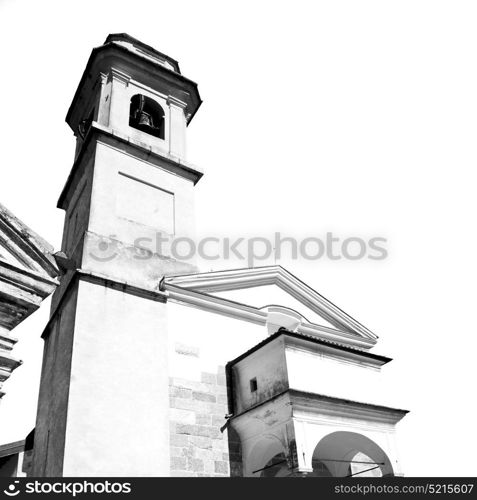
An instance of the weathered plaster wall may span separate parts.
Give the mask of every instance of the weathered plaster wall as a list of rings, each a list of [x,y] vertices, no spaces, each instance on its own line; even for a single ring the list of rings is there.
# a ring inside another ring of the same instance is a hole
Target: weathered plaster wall
[[[393,401],[388,401],[383,387],[381,373],[379,369],[366,364],[347,360],[323,351],[312,352],[303,350],[298,347],[287,346],[286,357],[289,385],[293,389],[368,403],[393,405]]]
[[[96,284],[80,281],[76,317],[65,443],[65,456],[63,470],[64,476],[167,476],[169,472],[169,432],[167,333],[166,304]]]
[[[75,323],[75,311],[77,299],[77,289],[72,288],[64,295],[62,312],[52,320],[43,334],[45,342],[37,414],[32,472],[32,476],[61,476],[62,472],[65,441],[64,437],[66,425],[69,387],[69,377],[71,369],[71,360]]]

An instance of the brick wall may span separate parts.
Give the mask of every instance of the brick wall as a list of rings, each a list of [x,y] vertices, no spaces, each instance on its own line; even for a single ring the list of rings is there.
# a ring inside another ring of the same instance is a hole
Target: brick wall
[[[226,379],[224,366],[219,366],[216,373],[201,372],[201,382],[178,378],[170,378],[170,434],[171,456],[171,476],[217,477],[227,477],[231,475],[241,475],[241,460],[239,450],[239,445],[236,441],[236,437],[231,435],[229,444],[229,433],[226,428],[221,430],[226,422],[225,416],[228,412]]]

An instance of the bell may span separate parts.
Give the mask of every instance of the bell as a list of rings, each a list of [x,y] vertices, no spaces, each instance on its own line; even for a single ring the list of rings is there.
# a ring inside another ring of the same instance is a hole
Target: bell
[[[153,128],[152,117],[147,113],[143,111],[139,114],[138,125]]]

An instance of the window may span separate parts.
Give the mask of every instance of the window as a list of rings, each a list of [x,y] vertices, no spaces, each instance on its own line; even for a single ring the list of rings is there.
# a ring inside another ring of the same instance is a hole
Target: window
[[[258,388],[257,380],[258,379],[254,378],[250,380],[250,391],[252,392],[256,392]]]
[[[155,100],[143,95],[138,94],[131,97],[130,108],[129,126],[135,128],[158,138],[164,139],[164,118],[165,114],[163,109]]]

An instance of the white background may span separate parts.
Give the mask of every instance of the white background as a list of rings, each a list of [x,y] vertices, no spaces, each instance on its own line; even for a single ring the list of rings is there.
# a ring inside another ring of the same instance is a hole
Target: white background
[[[204,102],[188,130],[188,159],[206,170],[197,188],[197,226],[202,235],[261,236],[278,231],[294,237],[322,236],[329,230],[338,236],[387,237],[389,256],[385,261],[283,261],[279,262],[380,336],[375,352],[396,358],[385,368],[396,404],[412,410],[399,426],[398,439],[405,475],[454,476],[477,475],[475,455],[476,437],[476,326],[474,322],[476,270],[475,202],[477,155],[477,5],[470,1],[244,1],[91,1],[71,2],[0,0],[1,92],[0,201],[59,250],[64,215],[55,205],[73,162],[74,138],[63,120],[92,48],[102,44],[108,33],[126,32],[178,60],[183,74],[197,82]],[[49,314],[48,303],[13,332],[20,340],[13,353],[25,361],[5,386],[7,393],[0,406],[0,443],[22,439],[34,427],[42,344],[40,335]],[[228,263],[211,262],[202,270],[226,268]]]

